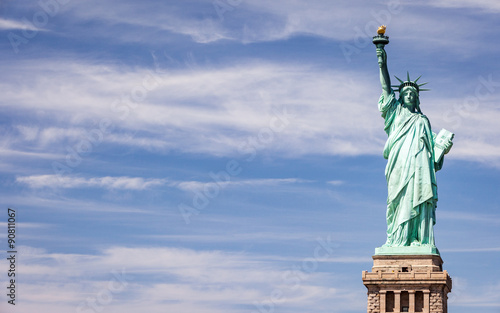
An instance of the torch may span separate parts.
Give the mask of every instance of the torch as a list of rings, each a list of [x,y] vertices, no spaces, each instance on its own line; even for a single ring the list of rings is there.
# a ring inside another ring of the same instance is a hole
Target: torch
[[[377,33],[378,35],[373,37],[373,44],[378,48],[384,49],[384,46],[388,44],[389,44],[389,37],[384,35],[385,33],[386,27],[387,26],[383,25],[378,28]],[[382,64],[383,60],[382,61],[382,56],[379,56],[378,59],[378,63],[381,64]]]

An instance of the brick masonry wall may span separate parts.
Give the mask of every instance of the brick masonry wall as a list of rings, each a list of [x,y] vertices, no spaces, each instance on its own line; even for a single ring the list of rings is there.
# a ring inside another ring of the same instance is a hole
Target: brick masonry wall
[[[379,294],[377,293],[369,293],[368,296],[368,306],[367,313],[380,313],[380,301]]]
[[[431,292],[430,297],[430,312],[433,313],[444,313],[443,300],[442,293],[440,292]]]

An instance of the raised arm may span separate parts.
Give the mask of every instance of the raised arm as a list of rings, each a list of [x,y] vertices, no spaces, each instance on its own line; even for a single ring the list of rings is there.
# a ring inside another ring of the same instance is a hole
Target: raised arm
[[[384,49],[382,48],[377,48],[376,51],[377,52],[378,62],[380,70],[380,79],[384,96],[385,97],[387,97],[391,92],[391,84],[390,77],[387,66],[387,55]]]

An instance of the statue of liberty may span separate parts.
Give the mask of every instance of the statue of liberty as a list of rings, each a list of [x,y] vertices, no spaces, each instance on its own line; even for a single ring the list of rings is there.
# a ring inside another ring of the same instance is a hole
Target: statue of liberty
[[[443,130],[437,135],[432,132],[430,122],[420,109],[419,93],[424,90],[417,82],[420,77],[412,81],[408,73],[406,82],[399,79],[400,85],[392,86],[387,66],[387,55],[383,45],[388,44],[388,37],[384,36],[385,26],[379,30],[379,36],[374,37],[374,44],[376,44],[382,90],[382,94],[378,103],[379,109],[385,121],[385,131],[388,136],[383,153],[384,158],[388,159],[385,171],[388,189],[387,208],[387,242],[381,247],[376,249],[376,254],[439,254],[435,244],[433,227],[436,221],[435,211],[438,198],[437,193],[436,172],[443,167],[443,154],[448,153],[452,145],[453,133]],[[396,98],[393,86],[400,95]]]

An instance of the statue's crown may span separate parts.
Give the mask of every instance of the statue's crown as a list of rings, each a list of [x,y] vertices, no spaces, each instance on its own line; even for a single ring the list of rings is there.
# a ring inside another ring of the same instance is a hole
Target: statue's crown
[[[421,76],[420,76],[416,79],[413,82],[410,78],[409,72],[407,72],[407,81],[404,81],[399,78],[396,75],[395,78],[402,84],[398,85],[392,85],[392,87],[397,88],[398,88],[397,92],[398,91],[400,94],[404,87],[412,87],[416,89],[417,93],[418,93],[421,91],[427,91],[430,89],[421,89],[420,87],[427,84],[428,83],[418,84],[417,83]]]

